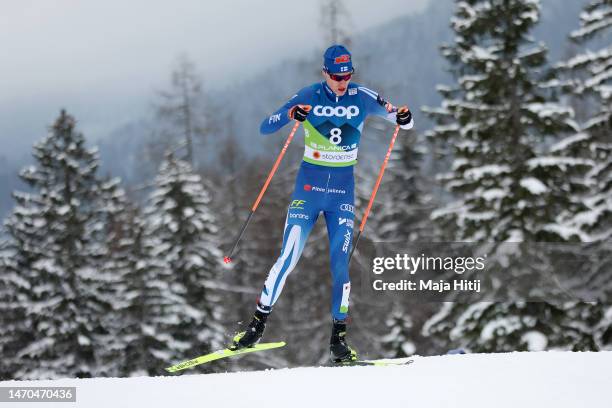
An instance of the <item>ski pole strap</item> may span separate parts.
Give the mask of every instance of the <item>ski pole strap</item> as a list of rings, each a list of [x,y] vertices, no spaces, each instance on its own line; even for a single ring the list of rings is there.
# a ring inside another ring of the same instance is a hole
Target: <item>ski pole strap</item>
[[[383,162],[380,169],[379,174],[372,193],[367,207],[364,216],[360,225],[359,230],[361,232],[363,231],[368,217],[379,187],[391,154],[394,144],[399,132],[400,126],[396,125],[395,131],[391,140],[388,150],[386,154]]]
[[[274,165],[268,176],[266,181],[259,194],[251,210],[251,211],[255,212],[268,186],[280,163],[300,124],[300,122],[296,121],[282,149],[274,164]]]

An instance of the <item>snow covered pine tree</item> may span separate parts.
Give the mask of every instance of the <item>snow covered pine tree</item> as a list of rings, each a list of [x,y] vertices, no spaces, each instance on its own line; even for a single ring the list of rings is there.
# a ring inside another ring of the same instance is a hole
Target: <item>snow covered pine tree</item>
[[[578,174],[589,168],[592,162],[580,158],[559,156],[545,150],[546,144],[559,140],[560,135],[578,130],[571,109],[557,104],[541,86],[545,78],[542,71],[546,63],[546,48],[530,39],[529,33],[539,20],[540,5],[538,0],[459,0],[451,25],[456,34],[454,44],[442,46],[443,54],[451,64],[458,83],[452,87],[438,87],[444,99],[440,108],[426,110],[438,124],[427,136],[451,145],[454,160],[451,171],[440,178],[455,197],[455,201],[432,214],[448,230],[448,239],[488,245],[487,273],[497,270],[503,277],[510,273],[514,281],[528,282],[527,288],[516,290],[512,284],[485,289],[488,296],[505,302],[476,303],[483,298],[473,296],[470,305],[459,303],[447,304],[424,326],[428,335],[446,339],[449,348],[460,347],[487,352],[546,348],[595,349],[590,333],[574,321],[577,304],[550,300],[550,281],[554,281],[552,261],[535,242],[566,242],[578,239],[574,233],[569,235],[558,225],[558,214],[569,210],[576,213],[586,208],[572,199],[584,186],[574,184],[567,174]],[[546,301],[525,302],[530,299],[542,299],[545,287],[548,291]]]
[[[144,215],[146,224],[143,241],[147,274],[145,278],[146,291],[142,299],[148,311],[143,322],[144,341],[149,357],[145,359],[147,366],[142,368],[152,374],[172,361],[182,360],[206,353],[220,347],[223,341],[222,310],[218,293],[209,289],[215,285],[222,255],[217,248],[218,239],[216,221],[209,208],[210,196],[200,176],[194,173],[190,165],[169,155],[162,164],[155,181],[156,187],[151,195]]]
[[[19,176],[35,191],[31,193],[14,192],[17,204],[5,225],[11,239],[10,244],[12,260],[8,265],[8,273],[19,279],[13,281],[16,300],[24,312],[24,324],[14,327],[21,346],[12,359],[15,365],[14,378],[35,379],[65,377],[86,377],[100,375],[97,356],[103,349],[108,330],[102,323],[101,317],[113,308],[108,297],[98,291],[105,285],[103,276],[99,271],[104,254],[103,227],[98,216],[105,206],[102,197],[101,181],[95,176],[99,163],[96,151],[87,149],[83,135],[75,130],[75,119],[63,111],[53,125],[48,136],[34,146],[34,155],[37,165],[25,168]]]
[[[580,125],[580,130],[556,144],[552,149],[557,152],[579,156],[594,163],[584,175],[584,184],[589,187],[587,193],[578,198],[586,204],[586,209],[577,213],[565,212],[560,216],[566,230],[582,232],[581,239],[590,243],[587,248],[592,257],[593,262],[585,264],[583,281],[588,290],[596,289],[598,294],[593,300],[599,301],[597,305],[592,305],[591,317],[599,321],[595,326],[595,340],[599,348],[612,349],[612,257],[612,46],[609,42],[602,48],[592,52],[589,48],[584,49],[572,58],[556,65],[561,80],[550,81],[552,86],[560,86],[571,94],[579,97],[579,103],[588,110]],[[612,27],[612,2],[608,0],[595,0],[586,5],[580,17],[580,27],[570,34],[570,38],[575,42],[586,47],[599,39],[609,38]]]

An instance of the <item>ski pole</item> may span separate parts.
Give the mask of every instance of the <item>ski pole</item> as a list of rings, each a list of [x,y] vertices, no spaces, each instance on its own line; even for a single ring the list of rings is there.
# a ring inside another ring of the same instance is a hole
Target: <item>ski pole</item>
[[[300,124],[297,120],[292,129],[267,178],[258,196],[253,205],[249,214],[238,235],[228,256],[224,256],[224,262],[227,263],[233,262],[231,258],[250,221],[258,206],[268,186],[280,163]]]
[[[363,231],[380,184],[390,157],[394,144],[399,132],[400,126],[396,125],[395,131],[392,138],[387,152],[383,162],[380,169],[379,174],[372,193],[367,207],[363,218],[360,225],[358,233],[356,237],[355,242],[352,248],[350,253],[348,262],[350,263],[353,253],[359,241],[360,236]]]

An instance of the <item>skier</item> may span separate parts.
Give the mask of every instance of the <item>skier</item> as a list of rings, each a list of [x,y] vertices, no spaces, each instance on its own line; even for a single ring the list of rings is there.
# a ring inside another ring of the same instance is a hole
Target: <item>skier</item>
[[[303,123],[305,135],[305,151],[287,212],[281,254],[269,271],[252,320],[247,329],[234,337],[231,348],[238,349],[252,346],[258,343],[264,332],[266,321],[283,288],[285,281],[295,266],[301,254],[308,236],[320,213],[324,214],[327,226],[330,249],[332,284],[331,314],[333,323],[330,344],[330,357],[333,362],[344,362],[357,360],[356,352],[346,342],[346,319],[348,311],[350,287],[348,263],[353,234],[354,214],[354,187],[353,168],[356,162],[360,137],[366,116],[376,115],[398,124],[405,130],[413,127],[412,114],[406,105],[398,109],[370,89],[350,82],[354,71],[350,52],[343,45],[333,45],[325,51],[322,73],[324,81],[303,88],[282,107],[262,122],[260,129],[261,134],[269,134],[277,131],[293,119]]]

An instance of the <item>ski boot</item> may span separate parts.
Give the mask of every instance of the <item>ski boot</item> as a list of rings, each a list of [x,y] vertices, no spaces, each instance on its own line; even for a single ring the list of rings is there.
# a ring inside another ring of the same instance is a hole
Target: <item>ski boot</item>
[[[333,324],[332,333],[330,341],[330,358],[332,363],[340,364],[353,362],[357,360],[357,355],[356,351],[346,344],[346,320],[338,320],[334,319]]]
[[[245,331],[238,333],[233,339],[233,343],[228,348],[231,350],[236,350],[244,348],[252,347],[258,343],[262,337],[265,329],[265,324],[269,313],[264,313],[258,310],[257,310],[254,315],[252,320]]]

